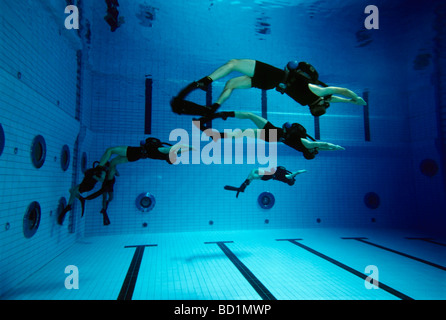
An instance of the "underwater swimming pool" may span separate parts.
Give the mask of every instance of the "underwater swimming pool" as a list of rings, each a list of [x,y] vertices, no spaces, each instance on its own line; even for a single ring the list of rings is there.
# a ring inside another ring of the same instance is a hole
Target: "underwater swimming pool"
[[[446,299],[445,133],[445,4],[440,1],[297,1],[200,0],[196,1],[129,1],[63,2],[51,0],[21,4],[7,0],[0,5],[0,298],[4,300],[365,300]],[[317,70],[317,80],[314,71],[297,62],[307,62]]]

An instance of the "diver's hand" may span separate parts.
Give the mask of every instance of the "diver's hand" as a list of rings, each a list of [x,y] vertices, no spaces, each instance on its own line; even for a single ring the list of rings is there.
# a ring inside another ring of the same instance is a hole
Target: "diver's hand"
[[[345,150],[345,148],[341,146],[337,145],[330,144],[330,149],[327,150]]]
[[[332,151],[341,150],[346,150],[342,146],[333,144],[331,143],[325,142],[321,142],[319,145],[319,149],[322,150]]]
[[[363,105],[367,105],[367,104],[363,98],[361,97],[357,97],[357,99],[352,99],[352,102],[355,104],[365,106]]]

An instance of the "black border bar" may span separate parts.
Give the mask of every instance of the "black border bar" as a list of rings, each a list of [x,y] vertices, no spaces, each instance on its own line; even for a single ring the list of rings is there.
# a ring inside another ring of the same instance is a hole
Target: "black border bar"
[[[364,280],[367,280],[368,276],[340,262],[321,253],[309,247],[298,242],[296,242],[303,239],[276,239],[276,241],[287,241],[301,248],[306,250],[327,261],[359,277]],[[374,280],[379,288],[403,300],[414,300],[414,299],[388,286],[381,282]]]
[[[347,238],[342,238],[340,239],[349,240],[354,240],[382,249],[408,258],[417,261],[445,271],[446,271],[446,267],[442,266],[426,260],[416,257],[410,255],[396,250],[379,245],[365,240],[368,238],[362,237],[351,237]]]
[[[256,291],[260,295],[263,300],[277,300],[272,294],[255,276],[235,255],[224,243],[233,243],[233,241],[219,241],[217,242],[205,242],[205,244],[217,244],[219,247],[237,268]]]
[[[130,265],[117,300],[132,300],[132,298],[137,279],[142,259],[144,252],[145,247],[151,247],[158,246],[155,244],[151,244],[149,245],[141,245],[125,246],[125,248],[136,248],[135,252]]]

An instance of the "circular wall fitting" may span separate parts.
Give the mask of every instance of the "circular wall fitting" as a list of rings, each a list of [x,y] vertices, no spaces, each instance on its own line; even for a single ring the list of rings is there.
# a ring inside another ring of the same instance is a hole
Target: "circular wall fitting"
[[[37,135],[33,140],[31,148],[31,157],[33,165],[38,169],[42,167],[45,161],[46,155],[46,145],[45,140],[42,135]]]
[[[439,169],[438,165],[435,160],[431,159],[424,159],[420,164],[420,170],[423,175],[430,177],[432,177],[436,175]]]
[[[154,207],[156,203],[155,197],[151,194],[147,192],[146,193],[142,193],[136,198],[135,203],[137,209],[143,212],[147,212],[151,211]]]
[[[258,198],[258,203],[262,209],[270,209],[274,206],[275,200],[274,196],[272,193],[268,192],[264,192],[260,194]]]
[[[0,125],[0,157],[2,154],[4,149],[5,143],[5,136],[3,128],[1,124]]]
[[[67,144],[62,147],[61,155],[61,159],[60,157],[61,163],[61,167],[63,171],[66,171],[68,169],[70,162],[70,150]]]
[[[87,169],[87,156],[86,152],[83,152],[81,158],[81,169],[82,173],[85,173]]]
[[[368,192],[364,197],[364,202],[367,207],[371,209],[377,209],[380,205],[380,199],[379,195],[374,192]]]
[[[25,214],[23,218],[23,232],[25,237],[27,238],[31,238],[36,233],[38,228],[40,224],[41,213],[41,209],[40,205],[36,200],[29,205]]]

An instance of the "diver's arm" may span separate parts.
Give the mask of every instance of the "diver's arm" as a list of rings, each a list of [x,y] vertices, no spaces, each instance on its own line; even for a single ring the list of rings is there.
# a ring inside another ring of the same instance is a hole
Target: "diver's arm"
[[[285,177],[288,179],[292,179],[296,176],[303,173],[308,172],[305,170],[300,170],[293,173],[289,174],[288,173]]]
[[[342,102],[351,103],[359,105],[366,105],[366,102],[354,92],[348,89],[339,87],[322,87],[312,84],[308,84],[311,91],[319,97],[323,97],[331,95],[341,95],[351,99],[347,99],[333,96],[329,101],[332,102]]]
[[[193,146],[191,146],[180,144],[176,144],[176,145],[169,147],[161,147],[157,149],[162,153],[167,154],[168,154],[171,152],[177,153],[178,151],[183,152],[185,151],[196,150]]]
[[[336,96],[333,96],[329,99],[327,99],[328,102],[335,103],[349,103],[359,105],[366,105],[366,102],[362,99],[364,98],[358,97],[356,100],[352,99],[348,99]]]
[[[331,103],[346,103],[359,104],[358,101],[355,101],[351,99],[348,99],[336,96],[332,96],[331,98],[326,100],[327,101]],[[360,98],[358,99],[363,99],[361,98]]]
[[[346,149],[338,145],[332,144],[327,142],[317,141],[311,141],[307,140],[309,139],[301,138],[301,140],[304,146],[308,149],[314,149],[330,151],[333,150],[344,150]]]

